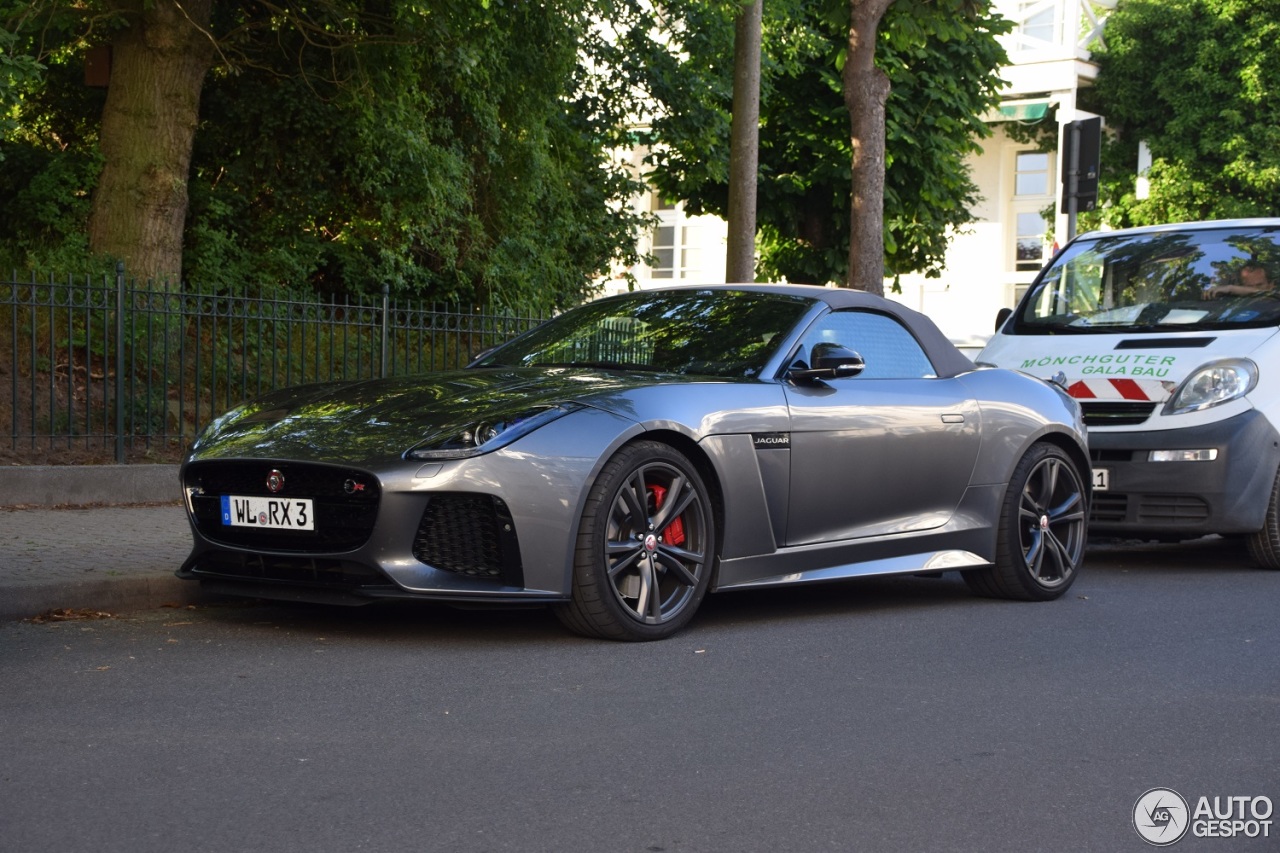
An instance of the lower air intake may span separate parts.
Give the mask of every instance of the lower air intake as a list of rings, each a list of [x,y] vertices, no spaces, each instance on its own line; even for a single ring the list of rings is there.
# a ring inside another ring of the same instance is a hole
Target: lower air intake
[[[413,554],[419,560],[435,568],[471,577],[500,580],[508,585],[523,586],[522,569],[514,524],[509,511],[501,499],[488,495],[443,493],[431,496],[422,518],[413,544]]]

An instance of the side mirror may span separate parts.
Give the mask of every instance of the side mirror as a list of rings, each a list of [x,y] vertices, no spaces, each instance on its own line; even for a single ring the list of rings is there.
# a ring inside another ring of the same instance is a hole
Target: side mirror
[[[812,348],[809,368],[793,367],[788,371],[788,378],[797,380],[834,379],[856,376],[864,370],[865,362],[860,354],[836,343],[816,343]]]
[[[998,310],[994,329],[997,333],[1013,313],[1013,308],[1004,307]]]

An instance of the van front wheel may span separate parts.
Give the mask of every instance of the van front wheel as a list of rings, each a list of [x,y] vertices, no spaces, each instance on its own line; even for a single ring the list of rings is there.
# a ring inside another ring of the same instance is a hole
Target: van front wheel
[[[1270,494],[1263,527],[1248,537],[1248,545],[1251,556],[1263,568],[1280,571],[1280,473],[1278,473]]]

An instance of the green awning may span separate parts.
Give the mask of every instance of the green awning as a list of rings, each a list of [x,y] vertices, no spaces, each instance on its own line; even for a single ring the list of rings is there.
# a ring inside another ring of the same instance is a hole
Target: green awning
[[[1001,120],[1033,121],[1045,118],[1050,104],[1046,101],[1012,101],[1001,104],[999,111]]]

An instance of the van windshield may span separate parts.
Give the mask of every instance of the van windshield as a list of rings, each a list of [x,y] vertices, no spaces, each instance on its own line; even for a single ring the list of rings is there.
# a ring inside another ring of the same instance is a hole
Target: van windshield
[[[1280,226],[1230,226],[1222,228],[1107,235],[1073,242],[1047,268],[1019,308],[1013,332],[1023,334],[1041,334],[1161,332],[1272,326],[1280,325]]]

